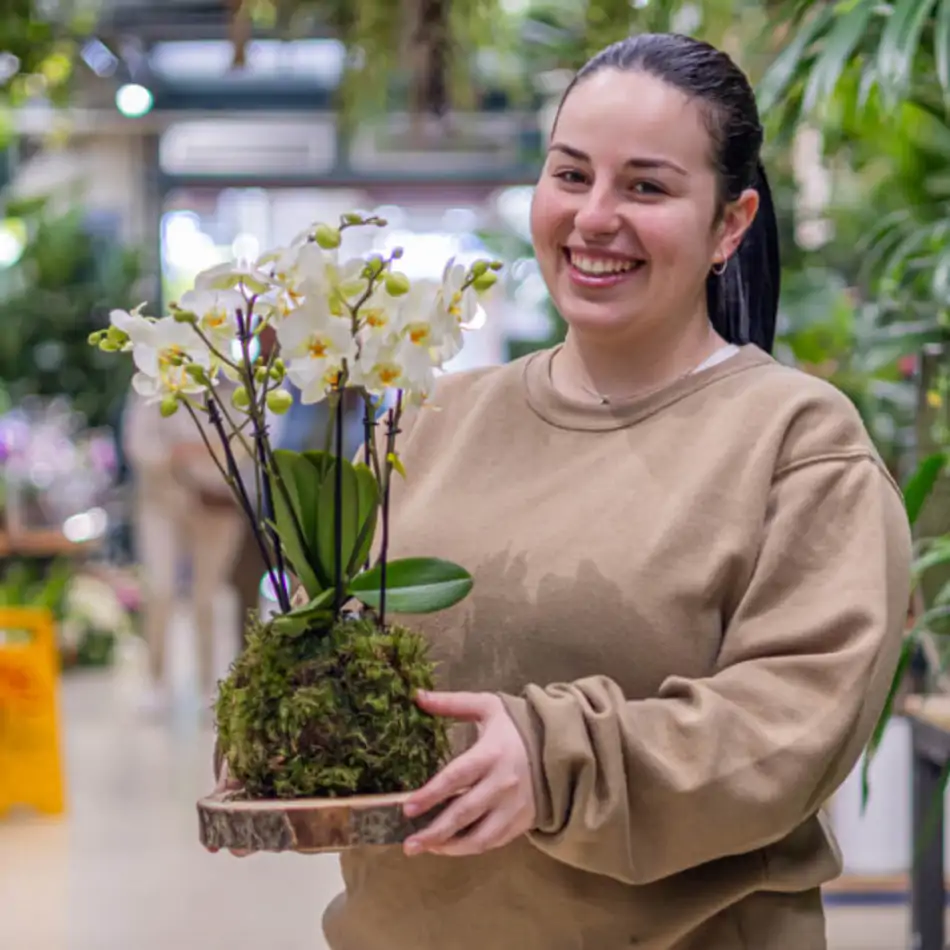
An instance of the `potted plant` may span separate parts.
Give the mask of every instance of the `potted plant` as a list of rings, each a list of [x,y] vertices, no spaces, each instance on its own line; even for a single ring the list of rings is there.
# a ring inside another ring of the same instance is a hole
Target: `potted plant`
[[[500,263],[484,260],[467,267],[449,261],[441,281],[411,281],[394,268],[402,251],[344,261],[338,256],[344,230],[386,225],[379,217],[347,213],[336,228],[322,223],[251,264],[224,265],[204,272],[162,319],[118,310],[89,341],[105,351],[131,353],[137,371],[132,383],[140,394],[159,403],[162,415],[189,412],[250,526],[280,603],[276,616],[247,618],[246,645],[220,686],[214,709],[219,753],[236,788],[198,802],[202,843],[213,848],[314,851],[402,841],[420,823],[403,817],[401,800],[435,774],[449,754],[445,725],[417,708],[414,693],[433,686],[434,666],[423,636],[391,619],[401,613],[418,614],[446,609],[467,596],[473,580],[464,567],[431,557],[393,560],[388,557],[390,485],[394,474],[406,477],[397,449],[405,408],[425,404],[439,369],[463,346],[463,333],[478,313],[478,295],[494,284]],[[284,382],[292,382],[305,404],[329,399],[331,420],[324,450],[297,452],[274,449],[269,433],[269,414],[287,412],[295,398]],[[356,391],[364,406],[365,444],[356,462],[343,457],[343,401],[346,390]]]

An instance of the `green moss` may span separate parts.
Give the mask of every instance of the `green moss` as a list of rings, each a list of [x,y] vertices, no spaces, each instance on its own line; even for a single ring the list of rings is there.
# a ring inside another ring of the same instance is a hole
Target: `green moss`
[[[426,642],[418,633],[395,625],[381,631],[371,619],[349,619],[338,621],[330,630],[316,629],[294,636],[281,634],[259,621],[252,621],[246,646],[221,684],[215,708],[220,749],[228,762],[230,774],[244,785],[249,797],[329,797],[400,792],[419,788],[433,776],[449,755],[445,724],[421,711],[411,699],[418,689],[433,689],[434,664],[430,661]]]

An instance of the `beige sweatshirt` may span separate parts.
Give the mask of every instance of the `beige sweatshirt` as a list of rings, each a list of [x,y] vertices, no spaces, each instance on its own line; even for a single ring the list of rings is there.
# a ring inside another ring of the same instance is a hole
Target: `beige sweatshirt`
[[[441,666],[441,689],[500,691],[524,738],[534,773],[538,813],[536,830],[507,847],[475,858],[404,857],[399,847],[344,853],[345,892],[327,910],[324,927],[332,950],[816,950],[826,947],[819,887],[841,871],[837,848],[819,809],[857,761],[883,703],[896,661],[909,595],[910,536],[902,502],[850,402],[828,384],[780,365],[750,345],[728,360],[635,402],[611,407],[568,402],[550,385],[551,350],[508,365],[444,378],[433,409],[423,410],[402,440],[408,477],[394,497],[393,557],[422,554],[451,558],[472,570],[476,584],[470,598],[447,612],[411,620],[429,634]]]

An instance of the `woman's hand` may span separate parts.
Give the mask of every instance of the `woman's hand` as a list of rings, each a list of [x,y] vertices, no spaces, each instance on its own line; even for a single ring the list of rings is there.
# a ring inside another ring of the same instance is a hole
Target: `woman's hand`
[[[505,845],[529,831],[534,826],[536,807],[528,754],[521,736],[499,697],[489,693],[466,693],[436,692],[418,694],[418,705],[430,714],[473,722],[477,725],[478,739],[470,749],[450,763],[424,787],[413,794],[403,808],[409,817],[421,815],[443,802],[455,799],[427,828],[415,834],[404,843],[405,853],[411,855],[427,852],[447,856],[476,855]]]

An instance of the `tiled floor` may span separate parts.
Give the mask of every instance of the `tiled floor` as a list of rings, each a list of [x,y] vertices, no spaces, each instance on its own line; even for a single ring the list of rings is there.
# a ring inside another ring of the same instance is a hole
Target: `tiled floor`
[[[149,722],[134,713],[131,698],[139,681],[134,669],[115,674],[71,675],[64,682],[63,698],[70,808],[68,816],[55,822],[19,816],[0,824],[0,949],[13,950],[326,950],[320,931],[321,910],[340,885],[334,857],[261,856],[245,860],[205,854],[197,844],[193,801],[210,788],[211,733],[183,702],[169,722]],[[832,909],[829,926],[832,950],[904,950],[908,945],[903,909]],[[178,685],[188,693],[188,663],[179,649]]]

